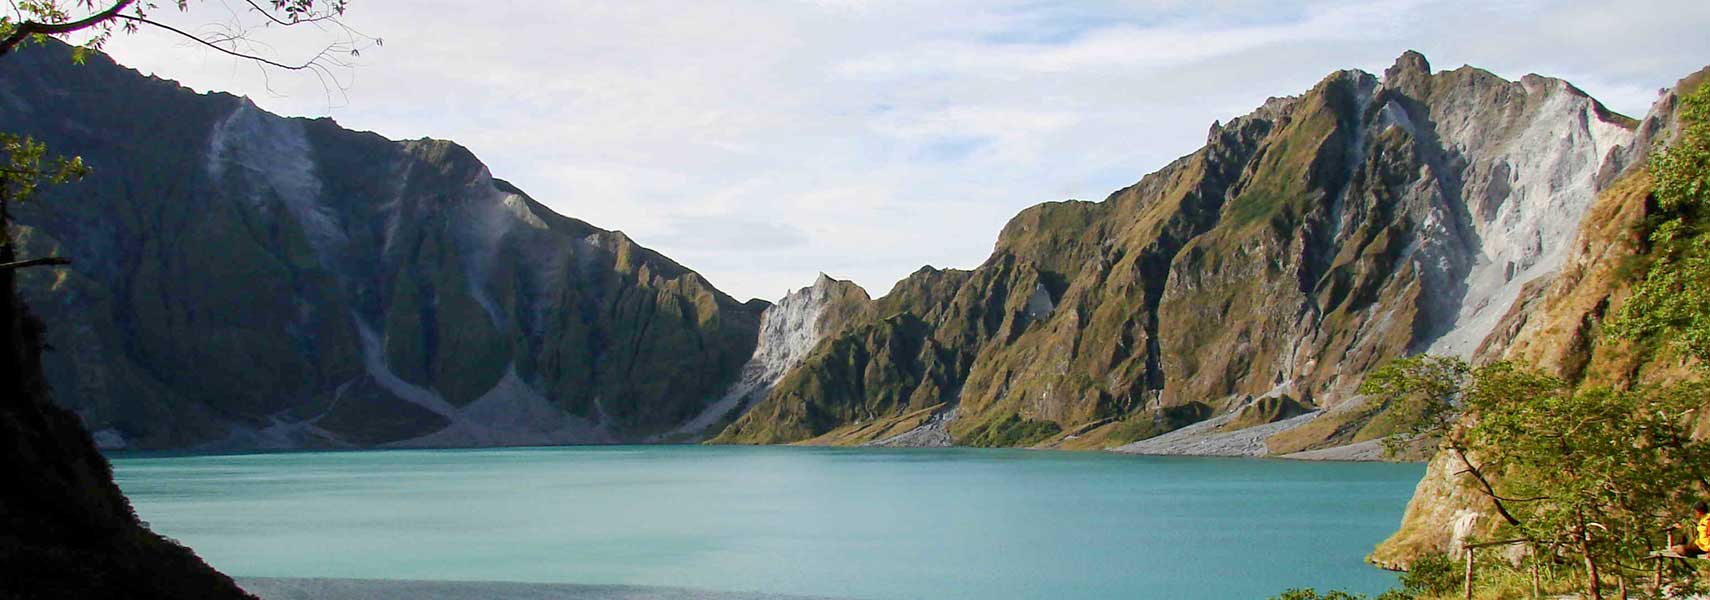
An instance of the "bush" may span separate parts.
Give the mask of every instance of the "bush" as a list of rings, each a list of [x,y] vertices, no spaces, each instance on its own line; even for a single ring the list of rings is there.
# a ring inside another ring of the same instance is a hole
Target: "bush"
[[[1175,430],[1210,417],[1212,410],[1209,405],[1196,401],[1182,405],[1144,411],[1130,416],[1113,427],[1106,438],[1107,445],[1116,446],[1152,438]]]
[[[1367,596],[1360,594],[1354,594],[1339,590],[1332,590],[1321,595],[1313,588],[1305,588],[1303,589],[1290,589],[1277,596],[1273,597],[1269,600],[1367,600]],[[1388,592],[1384,596],[1380,596],[1380,600],[1387,600]]]
[[[1053,421],[1025,419],[1018,414],[1012,414],[1004,419],[984,424],[971,431],[966,439],[959,441],[965,445],[979,447],[1026,447],[1036,444],[1062,432],[1061,427]]]
[[[1456,563],[1445,554],[1426,554],[1413,561],[1408,570],[1401,575],[1400,582],[1404,591],[1411,595],[1435,595],[1451,593],[1464,583],[1462,573],[1457,572]]]

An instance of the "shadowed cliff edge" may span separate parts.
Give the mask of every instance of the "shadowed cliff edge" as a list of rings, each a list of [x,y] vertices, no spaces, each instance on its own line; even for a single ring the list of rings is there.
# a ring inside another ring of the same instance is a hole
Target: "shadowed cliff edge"
[[[53,404],[42,371],[42,323],[29,313],[14,291],[14,271],[0,269],[0,456],[0,469],[0,598],[45,598],[232,599],[251,598],[228,577],[211,568],[187,548],[150,531],[138,518],[113,480],[111,468],[74,414]],[[0,247],[0,263],[13,259],[10,247]]]

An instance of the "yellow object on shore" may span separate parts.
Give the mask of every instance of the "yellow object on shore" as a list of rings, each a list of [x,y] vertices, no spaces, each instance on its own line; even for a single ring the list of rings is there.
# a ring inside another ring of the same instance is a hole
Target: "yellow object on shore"
[[[1697,530],[1697,544],[1700,549],[1710,553],[1710,513],[1699,519]]]

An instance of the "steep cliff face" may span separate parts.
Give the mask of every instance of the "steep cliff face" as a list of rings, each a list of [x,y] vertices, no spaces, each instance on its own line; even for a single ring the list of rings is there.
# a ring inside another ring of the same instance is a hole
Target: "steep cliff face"
[[[1590,207],[1557,273],[1531,283],[1476,351],[1475,363],[1503,359],[1526,364],[1578,384],[1622,387],[1675,381],[1687,376],[1689,367],[1677,357],[1645,345],[1604,337],[1603,320],[1619,311],[1637,280],[1629,265],[1648,251],[1644,230],[1645,218],[1654,207],[1649,197],[1651,182],[1644,163],[1650,152],[1673,137],[1678,127],[1677,112],[1682,94],[1710,81],[1710,68],[1686,78],[1661,96],[1637,127],[1635,140],[1612,154],[1599,178],[1611,182]],[[1446,454],[1432,460],[1426,475],[1410,502],[1400,530],[1376,549],[1371,560],[1380,565],[1403,567],[1424,552],[1456,552],[1464,539],[1495,525],[1488,500],[1468,486]]]
[[[106,447],[467,445],[597,442],[637,439],[678,426],[716,400],[753,351],[763,303],[738,304],[695,273],[625,237],[552,212],[490,172],[463,147],[437,140],[397,142],[341,128],[331,120],[280,119],[235,96],[193,94],[168,81],[146,79],[100,55],[74,67],[60,45],[26,50],[0,67],[0,128],[44,139],[56,152],[81,155],[96,170],[84,183],[58,188],[18,212],[19,235],[33,255],[62,254],[77,261],[70,271],[31,274],[20,289],[49,324],[47,375],[61,403],[77,412]]]
[[[955,412],[947,430],[959,444],[1111,447],[1264,401],[1310,409],[1337,408],[1351,400],[1364,372],[1391,357],[1426,350],[1470,356],[1527,285],[1561,266],[1571,237],[1635,125],[1564,82],[1531,75],[1515,83],[1469,67],[1434,74],[1422,56],[1408,52],[1380,77],[1356,71],[1335,72],[1302,96],[1273,99],[1251,114],[1212,126],[1206,146],[1100,202],[1047,203],[1023,211],[1005,227],[990,258],[974,271],[923,270],[903,281],[869,313],[824,342],[723,438],[743,442],[822,440],[861,444],[896,431],[895,423]],[[1352,441],[1361,424],[1353,421],[1289,442],[1292,450]],[[1368,420],[1372,409],[1334,412]]]

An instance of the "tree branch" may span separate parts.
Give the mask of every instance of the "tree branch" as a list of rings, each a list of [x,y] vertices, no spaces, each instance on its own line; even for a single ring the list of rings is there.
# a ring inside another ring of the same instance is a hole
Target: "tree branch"
[[[246,0],[244,1],[256,11],[262,14],[269,20],[282,26],[292,26],[329,20],[333,19],[338,15],[330,14],[326,14],[305,18],[300,18],[293,20],[286,20],[278,18],[272,11],[259,5],[253,0]]]
[[[0,263],[0,271],[8,271],[39,266],[60,266],[73,264],[71,260],[61,257],[43,257],[39,258],[3,263]]]
[[[1485,494],[1491,498],[1497,511],[1510,525],[1517,526],[1521,525],[1521,521],[1512,515],[1503,504],[1503,499],[1496,492],[1493,486],[1479,469],[1472,464],[1466,455],[1464,450],[1458,447],[1450,447],[1466,468],[1465,472],[1471,474],[1482,487]]]
[[[1511,545],[1521,543],[1527,543],[1536,544],[1537,541],[1530,538],[1516,538],[1512,539],[1466,544],[1462,545],[1463,548],[1479,548],[1506,545]]]
[[[301,65],[291,65],[282,63],[256,55],[249,54],[226,48],[184,30],[147,18],[128,15],[115,15],[116,18],[157,27],[193,41],[201,45],[232,56],[249,60],[282,69],[295,71],[310,69],[320,57],[325,55],[325,50]]]
[[[1489,490],[1484,493],[1491,498],[1506,502],[1521,503],[1545,501],[1550,499],[1550,497],[1540,496],[1521,498],[1514,498],[1501,496]],[[1479,471],[1469,468],[1457,472],[1456,474],[1470,474],[1480,478],[1480,482],[1484,482]],[[1486,484],[1487,490],[1490,486]],[[1618,492],[1620,490],[1610,490]]]
[[[111,7],[80,20],[64,23],[44,23],[29,21],[18,24],[16,29],[0,41],[0,55],[4,55],[34,35],[55,35],[71,33],[97,25],[103,22],[120,16],[120,11],[132,4],[135,0],[118,0]]]

